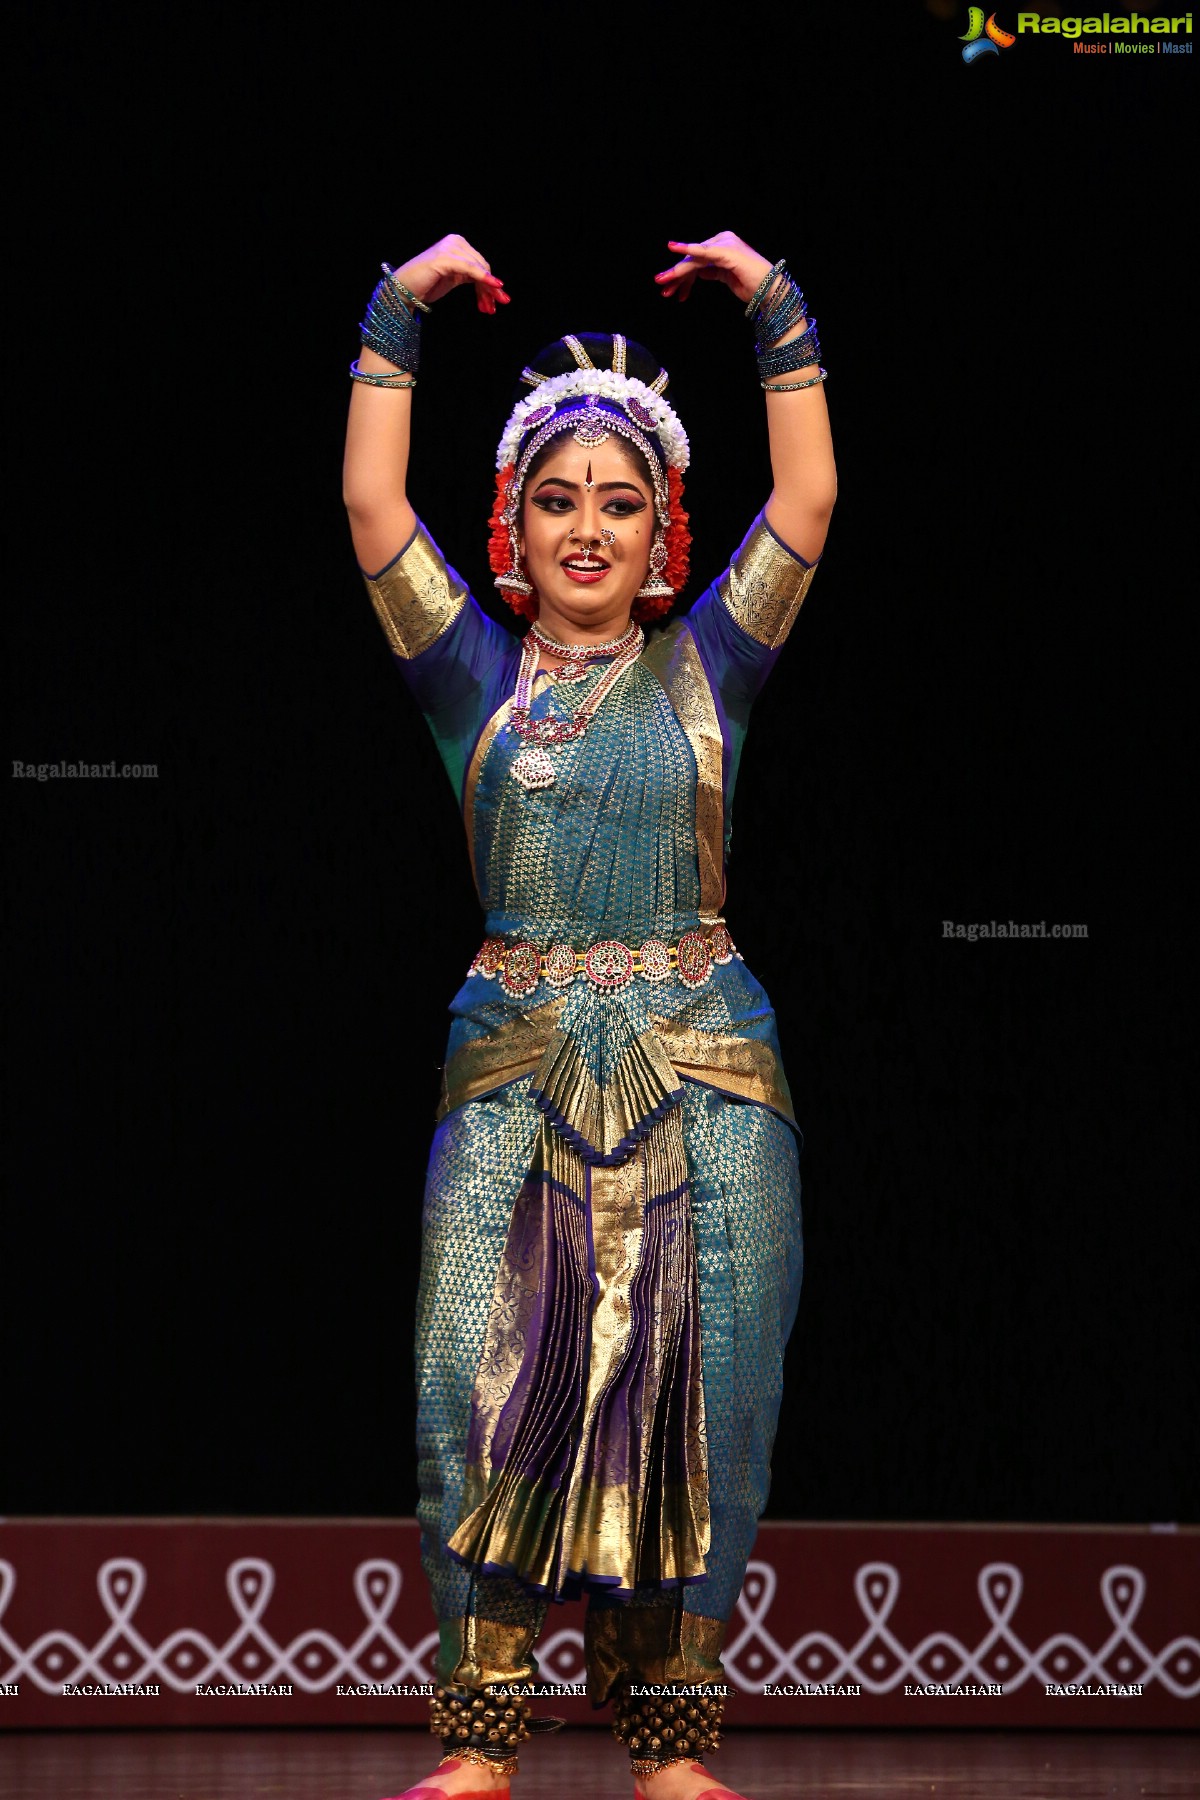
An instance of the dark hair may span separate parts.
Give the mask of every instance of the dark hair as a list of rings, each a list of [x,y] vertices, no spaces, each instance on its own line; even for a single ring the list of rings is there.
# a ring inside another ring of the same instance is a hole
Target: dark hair
[[[535,372],[548,376],[565,374],[577,368],[576,360],[567,344],[560,338],[543,347],[526,366]],[[663,366],[649,350],[634,340],[626,339],[626,373],[649,386],[659,375]],[[608,370],[612,367],[614,344],[612,334],[576,333],[577,339],[598,369]],[[639,468],[653,492],[655,486],[654,474],[637,445],[621,437],[616,443]],[[526,485],[557,447],[557,437],[552,437],[535,456],[525,474]],[[512,404],[530,397],[537,390],[520,381],[514,392]]]

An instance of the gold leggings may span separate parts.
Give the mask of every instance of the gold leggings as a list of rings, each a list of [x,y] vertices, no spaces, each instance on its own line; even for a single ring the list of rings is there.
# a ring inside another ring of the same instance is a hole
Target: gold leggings
[[[588,1696],[599,1707],[628,1682],[649,1683],[723,1684],[726,1679],[720,1655],[727,1622],[686,1611],[686,1589],[637,1591],[623,1602],[590,1595],[585,1620],[585,1654]],[[499,1684],[535,1683],[541,1679],[533,1652],[548,1610],[547,1600],[526,1593],[515,1580],[504,1577],[477,1577],[472,1583],[468,1612],[461,1618],[442,1624],[437,1675],[443,1685],[468,1692]]]

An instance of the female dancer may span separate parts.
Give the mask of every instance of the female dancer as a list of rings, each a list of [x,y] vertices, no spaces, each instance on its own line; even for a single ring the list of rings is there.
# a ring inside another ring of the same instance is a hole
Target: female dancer
[[[587,1689],[630,1754],[638,1800],[727,1796],[700,1761],[717,1743],[725,1686],[720,1651],[766,1498],[785,1347],[799,1300],[802,1242],[796,1129],[770,1001],[737,952],[722,914],[732,795],[749,712],[809,588],[834,504],[835,474],[815,328],[796,282],[731,233],[669,246],[678,259],[656,278],[665,295],[685,298],[698,278],[723,282],[753,321],[769,434],[774,490],[725,572],[668,628],[656,627],[686,580],[689,536],[680,498],[690,449],[658,362],[619,334],[566,336],[527,366],[499,445],[490,555],[498,587],[530,627],[519,640],[484,616],[410,507],[405,486],[421,316],[454,286],[471,283],[484,313],[509,300],[483,255],[455,234],[383,277],[369,303],[352,389],[344,488],[357,559],[399,668],[431,728],[462,809],[487,936],[451,1006],[452,1025],[425,1196],[417,1331],[419,1524],[441,1637],[431,1724],[446,1754],[413,1797],[507,1793],[519,1746],[539,1725],[521,1691],[538,1676],[532,1652],[550,1599],[585,1591]]]

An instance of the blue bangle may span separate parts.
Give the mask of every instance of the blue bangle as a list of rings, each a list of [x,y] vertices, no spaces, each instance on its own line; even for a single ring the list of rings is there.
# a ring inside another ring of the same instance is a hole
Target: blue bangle
[[[756,351],[761,352],[775,343],[800,318],[806,315],[807,302],[798,285],[789,276],[787,287],[768,313],[760,314],[757,327],[758,335]]]
[[[820,363],[821,350],[816,331],[816,324],[814,320],[805,331],[797,337],[759,355],[757,359],[759,376],[767,380],[808,365]]]
[[[383,262],[381,266],[383,273],[391,280],[402,296],[411,302],[421,313],[429,313],[431,309],[427,303],[419,299],[398,277],[390,264]]]
[[[822,383],[826,380],[828,371],[822,367],[817,376],[805,381],[796,383],[778,384],[761,383],[764,392],[772,393],[797,391]]]
[[[414,388],[416,384],[415,378],[405,378],[401,370],[387,371],[364,371],[359,368],[357,358],[349,365],[349,373],[352,380],[378,387],[399,388]]]
[[[759,324],[765,324],[773,314],[780,310],[800,288],[786,268],[782,272],[782,278],[772,294],[764,299],[757,310]]]
[[[775,277],[784,270],[786,259],[780,259],[771,269],[761,282],[745,308],[745,317],[749,320],[753,315],[755,310],[766,293]]]
[[[368,303],[365,319],[360,324],[362,343],[388,361],[415,374],[419,366],[420,348],[420,322],[418,317],[408,311],[394,288],[390,277],[386,277],[377,284]]]

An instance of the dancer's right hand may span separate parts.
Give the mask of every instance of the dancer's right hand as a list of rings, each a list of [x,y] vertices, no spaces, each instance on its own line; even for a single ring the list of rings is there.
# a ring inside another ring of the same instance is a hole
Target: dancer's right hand
[[[501,279],[493,275],[488,260],[460,234],[451,233],[394,271],[396,277],[425,303],[432,304],[455,287],[471,283],[475,286],[477,307],[481,312],[495,313],[497,303],[511,303]]]

